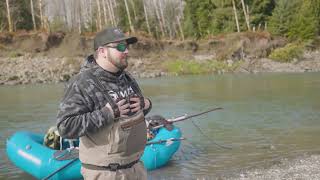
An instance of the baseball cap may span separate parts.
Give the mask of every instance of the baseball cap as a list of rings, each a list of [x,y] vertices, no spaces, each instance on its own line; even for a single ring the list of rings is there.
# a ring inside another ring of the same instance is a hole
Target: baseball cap
[[[113,27],[111,28],[107,28],[97,33],[94,39],[94,50],[96,50],[101,46],[106,45],[106,44],[124,40],[128,43],[126,44],[132,44],[137,42],[137,38],[135,37],[126,36],[119,28],[115,28]]]

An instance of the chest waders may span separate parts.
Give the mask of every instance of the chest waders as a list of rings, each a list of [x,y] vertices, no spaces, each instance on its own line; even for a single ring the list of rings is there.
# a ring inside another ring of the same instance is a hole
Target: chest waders
[[[138,162],[143,153],[147,139],[146,138],[146,123],[145,123],[143,111],[141,110],[128,117],[119,117],[120,113],[116,104],[107,92],[98,78],[89,72],[87,75],[97,83],[97,88],[103,93],[105,98],[109,103],[114,111],[115,117],[114,123],[103,127],[96,132],[89,132],[84,136],[80,137],[79,153],[79,157],[84,167],[90,169],[104,169],[113,171],[119,169],[125,169],[131,167]]]

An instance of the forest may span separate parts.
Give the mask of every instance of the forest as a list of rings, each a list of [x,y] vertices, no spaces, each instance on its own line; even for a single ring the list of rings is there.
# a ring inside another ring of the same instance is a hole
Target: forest
[[[76,32],[80,34],[93,33],[98,31],[108,26],[118,26],[127,32],[140,34],[160,39],[170,39],[183,40],[187,38],[198,39],[203,39],[220,34],[249,31],[266,31],[276,36],[281,36],[287,38],[291,41],[305,41],[312,40],[319,35],[320,23],[320,0],[205,0],[49,0],[5,0],[0,2],[0,32],[38,31],[53,32],[57,31],[70,32]]]

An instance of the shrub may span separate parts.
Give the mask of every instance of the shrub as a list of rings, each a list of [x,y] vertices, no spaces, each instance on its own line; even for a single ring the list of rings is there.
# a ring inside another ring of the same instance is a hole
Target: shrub
[[[163,64],[165,68],[168,72],[176,75],[197,74],[205,74],[221,72],[231,72],[235,70],[240,64],[240,62],[234,63],[230,66],[225,62],[224,61],[210,60],[204,62],[200,62],[192,60],[188,61],[189,60],[174,60],[172,61],[168,61]]]
[[[298,59],[302,56],[303,52],[303,46],[295,43],[289,43],[284,47],[276,49],[270,54],[269,58],[270,58],[273,60],[280,62],[291,62],[294,58]]]

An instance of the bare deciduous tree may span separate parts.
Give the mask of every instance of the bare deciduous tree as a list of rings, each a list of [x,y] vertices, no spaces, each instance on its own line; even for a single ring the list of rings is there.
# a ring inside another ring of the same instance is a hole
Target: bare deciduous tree
[[[137,21],[137,17],[135,4],[134,4],[133,0],[129,0],[130,3],[132,7],[134,16],[134,20]]]
[[[82,32],[82,13],[81,15],[82,10],[81,1],[79,1],[78,4],[78,24],[79,28],[78,26],[79,34],[83,33]]]
[[[232,0],[233,9],[236,23],[237,31],[238,32],[240,32],[240,29],[238,19],[237,12],[234,0]]]
[[[43,3],[42,5],[42,0],[39,0],[39,11],[40,19],[41,29],[45,28],[44,27],[43,10],[42,12],[42,10],[43,6],[42,8]]]
[[[143,0],[143,5],[145,17],[148,31],[149,35],[151,35],[151,32],[149,23],[148,16],[146,8],[145,1]]]
[[[9,32],[12,32],[13,30],[12,21],[11,20],[10,7],[9,0],[6,0],[7,14],[8,24],[9,28]]]
[[[113,15],[115,26],[118,26],[118,19],[116,18],[114,9],[116,9],[118,5],[117,4],[116,0],[110,0],[111,2],[111,10]]]
[[[111,8],[111,2],[108,0],[106,0],[107,10],[108,8],[109,19],[113,27],[114,25],[115,27],[115,22],[113,12]]]
[[[129,23],[130,29],[132,32],[135,32],[134,28],[132,24],[130,13],[128,5],[127,0],[124,0],[127,14],[128,19]]]
[[[98,31],[102,29],[101,14],[100,0],[96,0],[98,13],[97,16],[97,29]]]
[[[162,19],[161,21],[160,13],[158,11],[156,0],[153,0],[153,2],[155,10],[156,16],[159,22],[160,29],[161,31],[162,37],[166,36],[165,35],[163,24]]]
[[[33,0],[30,0],[30,4],[32,19],[34,31],[36,31],[36,27],[35,16],[34,11]]]
[[[104,26],[107,26],[108,22],[106,9],[106,5],[105,0],[102,0],[102,4],[104,17]]]
[[[163,10],[164,8],[162,6],[162,0],[158,0],[159,4],[159,8],[161,20],[163,25],[164,32],[166,32],[166,22],[164,16]]]
[[[243,10],[246,23],[248,29],[250,32],[250,25],[249,18],[246,6],[244,2],[244,0],[241,0]]]
[[[182,39],[184,42],[184,35],[183,31],[180,20],[179,16],[176,16],[177,21],[180,33]]]

